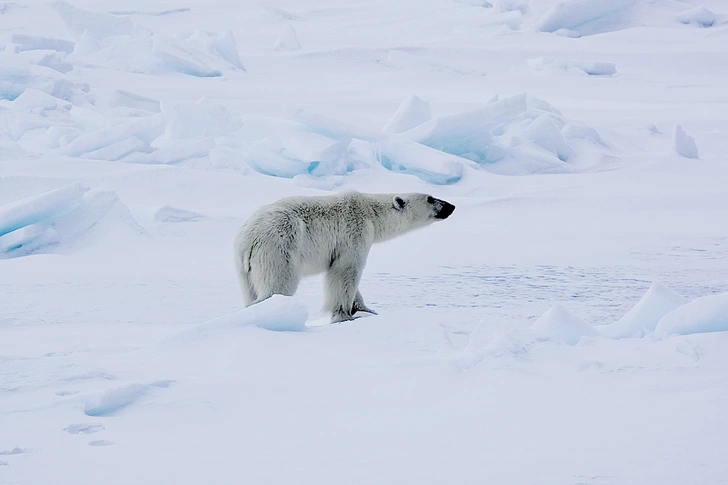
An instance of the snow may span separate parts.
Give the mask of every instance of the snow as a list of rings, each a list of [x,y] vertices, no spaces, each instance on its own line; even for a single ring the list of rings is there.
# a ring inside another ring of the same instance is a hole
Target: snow
[[[698,149],[696,144],[694,138],[689,135],[682,129],[681,125],[677,124],[674,129],[673,144],[675,152],[683,157],[696,159],[699,158]]]
[[[659,282],[653,282],[648,290],[631,310],[616,322],[598,328],[599,333],[606,337],[616,339],[634,337],[642,337],[647,333],[654,332],[660,319],[672,311],[687,303],[686,299]]]
[[[296,33],[293,25],[289,24],[284,29],[281,35],[274,45],[274,49],[278,51],[290,51],[301,50],[301,46],[297,39]]]
[[[41,484],[68,481],[78,484],[318,483],[714,484],[728,477],[727,370],[728,241],[725,229],[728,130],[724,41],[728,10],[722,0],[649,1],[548,0],[331,2],[326,0],[142,2],[131,0],[29,2],[0,2],[0,484]],[[453,217],[372,248],[359,286],[367,304],[378,313],[333,325],[322,310],[323,278],[305,278],[293,297],[278,295],[245,309],[234,269],[231,240],[255,208],[286,196],[344,192],[424,192],[457,205]]]
[[[728,293],[700,297],[678,308],[661,318],[656,327],[655,333],[659,335],[679,334],[684,335],[699,333],[728,331]]]
[[[599,334],[592,326],[584,322],[578,317],[570,312],[561,303],[556,303],[535,321],[530,328],[539,333],[555,340],[572,346],[578,344],[582,337],[587,336],[595,336]]]
[[[714,25],[717,19],[715,14],[704,6],[682,12],[677,17],[678,21],[684,24],[694,24],[700,27],[710,27]]]
[[[432,118],[430,106],[428,102],[415,95],[411,95],[402,102],[396,111],[383,127],[383,132],[391,134],[401,133],[411,129],[428,121]]]

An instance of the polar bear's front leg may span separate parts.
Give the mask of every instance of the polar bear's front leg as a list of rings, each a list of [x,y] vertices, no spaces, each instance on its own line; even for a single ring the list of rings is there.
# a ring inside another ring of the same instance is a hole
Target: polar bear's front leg
[[[325,309],[332,313],[332,322],[351,321],[355,306],[355,301],[358,291],[358,284],[362,273],[363,267],[349,262],[339,260],[333,261],[325,276],[326,289],[325,302]],[[361,302],[363,305],[363,298]]]

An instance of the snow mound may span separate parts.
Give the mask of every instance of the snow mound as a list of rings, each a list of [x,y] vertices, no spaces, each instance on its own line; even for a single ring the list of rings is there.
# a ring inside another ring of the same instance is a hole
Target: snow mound
[[[88,416],[97,417],[114,416],[124,409],[133,404],[156,388],[168,388],[172,381],[164,380],[146,384],[132,384],[111,388],[104,391],[92,394],[85,398],[84,413]]]
[[[168,223],[191,222],[201,220],[206,218],[205,216],[196,212],[174,207],[168,205],[164,205],[154,211],[153,218],[156,222]]]
[[[689,24],[695,25],[699,27],[710,27],[714,25],[717,19],[715,13],[704,7],[699,7],[699,8],[687,10],[678,14],[677,19],[680,23],[688,25]]]
[[[385,133],[392,134],[401,133],[409,130],[430,120],[432,116],[429,103],[413,94],[402,102],[390,120],[384,125],[383,130]]]
[[[728,293],[699,297],[678,308],[661,318],[655,329],[655,334],[661,336],[672,334],[686,335],[700,333],[728,331]]]
[[[613,62],[597,61],[565,60],[547,57],[539,57],[541,58],[529,59],[527,62],[528,66],[534,69],[541,70],[551,69],[563,71],[569,73],[577,73],[590,75],[609,76],[616,74],[616,66]]]
[[[576,345],[583,336],[595,336],[599,335],[596,329],[568,311],[563,305],[556,303],[533,323],[530,328],[535,331],[548,337],[571,346]]]
[[[292,24],[288,24],[274,45],[274,49],[278,51],[290,51],[301,50],[301,46],[297,38],[295,30]]]
[[[696,144],[694,138],[689,135],[682,129],[681,125],[677,124],[674,130],[673,143],[673,147],[676,153],[684,157],[696,159],[699,158],[698,149]]]
[[[600,333],[606,337],[616,339],[635,337],[641,337],[647,332],[653,332],[661,318],[687,302],[685,298],[658,282],[653,282],[648,290],[634,307],[627,312],[619,321],[598,328]]]
[[[248,326],[256,326],[263,329],[274,331],[306,331],[306,322],[308,318],[308,311],[305,305],[293,297],[278,295],[274,295],[265,300],[237,312],[210,320],[178,334],[167,341],[172,343],[179,342],[189,342],[207,338],[236,328]]]
[[[628,11],[638,4],[637,0],[613,0],[609,1],[597,0],[562,0],[544,14],[538,21],[537,30],[544,32],[552,32],[565,31],[572,37],[574,32],[578,35],[588,35],[620,29],[626,27],[627,15]]]
[[[77,182],[48,192],[0,206],[0,258],[20,257],[54,248],[60,244],[70,242],[86,232],[115,207],[126,210],[114,192],[91,190]]]
[[[470,368],[476,365],[488,356],[496,357],[515,356],[520,356],[529,354],[525,344],[519,337],[514,329],[510,326],[503,324],[492,324],[484,319],[478,323],[471,333],[467,344],[458,360],[458,366],[462,369]]]

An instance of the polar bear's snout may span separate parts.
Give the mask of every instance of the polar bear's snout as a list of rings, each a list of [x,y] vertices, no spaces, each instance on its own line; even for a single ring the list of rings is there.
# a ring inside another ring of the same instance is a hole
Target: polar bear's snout
[[[435,219],[445,219],[449,217],[453,213],[455,209],[455,205],[443,200],[433,198],[433,204],[436,209]]]

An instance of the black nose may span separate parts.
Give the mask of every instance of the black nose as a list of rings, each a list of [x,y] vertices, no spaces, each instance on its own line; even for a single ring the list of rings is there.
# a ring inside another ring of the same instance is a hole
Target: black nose
[[[451,215],[455,211],[455,206],[445,201],[441,201],[442,205],[441,209],[440,209],[435,216],[438,219],[445,219]]]

